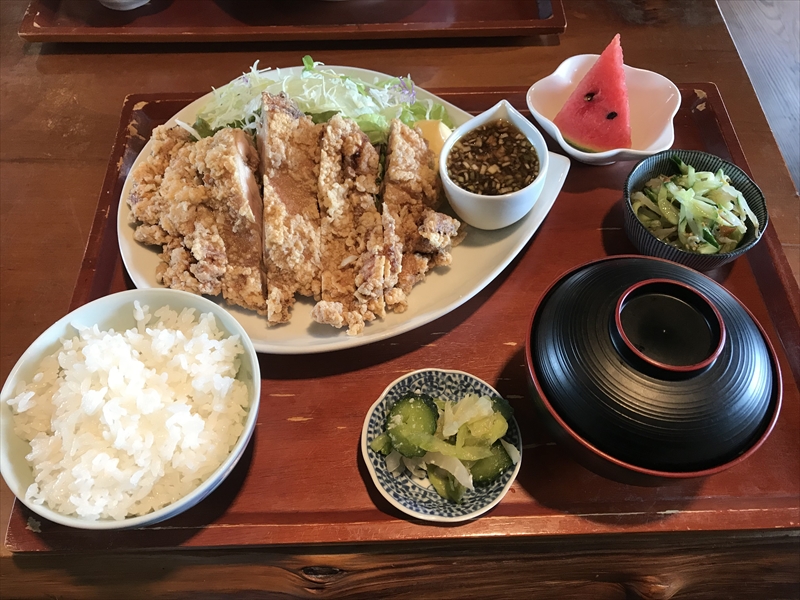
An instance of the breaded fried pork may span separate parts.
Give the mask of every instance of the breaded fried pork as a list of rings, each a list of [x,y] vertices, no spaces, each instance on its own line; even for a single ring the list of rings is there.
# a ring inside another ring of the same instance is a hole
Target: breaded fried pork
[[[317,195],[320,149],[319,141],[323,126],[314,124],[310,118],[304,115],[287,96],[264,93],[262,99],[262,115],[258,135],[258,142],[263,178],[263,199],[264,257],[267,276],[267,315],[269,325],[289,321],[296,294],[320,299],[320,218]]]
[[[396,119],[391,122],[382,191],[384,228],[393,230],[395,236],[387,239],[385,254],[389,258],[390,270],[386,278],[385,300],[388,308],[398,313],[407,309],[407,296],[415,284],[423,280],[427,272],[434,267],[450,264],[452,258],[450,253],[453,243],[458,241],[459,221],[434,210],[438,203],[440,195],[440,184],[436,171],[435,156],[418,130],[411,128]]]
[[[312,316],[317,322],[339,327],[347,326],[350,336],[362,332],[365,323],[383,315],[385,311],[383,294],[385,263],[382,219],[375,203],[375,195],[378,191],[379,154],[354,121],[335,115],[324,127],[321,145],[318,186],[321,225],[320,232],[322,269],[321,276],[321,300],[313,307]]]

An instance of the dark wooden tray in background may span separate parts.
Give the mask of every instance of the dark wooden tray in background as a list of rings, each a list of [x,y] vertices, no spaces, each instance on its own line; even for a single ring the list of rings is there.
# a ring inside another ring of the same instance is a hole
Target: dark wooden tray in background
[[[782,413],[770,438],[750,460],[707,479],[677,482],[657,488],[639,488],[614,483],[585,470],[549,439],[535,417],[528,395],[524,362],[525,336],[532,308],[550,283],[572,267],[600,257],[636,252],[622,230],[621,187],[633,163],[594,167],[573,162],[567,181],[552,210],[531,242],[497,279],[473,299],[446,316],[407,334],[361,348],[308,356],[261,355],[262,396],[258,427],[246,455],[222,486],[192,510],[151,528],[111,532],[78,531],[42,521],[17,501],[12,511],[5,544],[14,552],[161,548],[242,547],[262,545],[400,542],[534,536],[796,528],[800,522],[800,328],[797,307],[798,290],[773,229],[768,227],[762,242],[745,257],[710,275],[741,299],[764,326],[779,356],[784,388]],[[505,499],[485,516],[455,527],[415,521],[394,509],[376,492],[359,452],[360,433],[365,413],[387,384],[402,373],[422,367],[448,368],[469,371],[493,384],[514,405],[525,449],[520,474]],[[154,126],[164,122],[199,94],[131,96],[126,102],[71,307],[131,286],[119,254],[116,231],[119,197],[126,175]],[[708,150],[749,170],[719,93],[712,83],[680,85],[683,101],[676,119],[676,147]],[[504,97],[524,109],[524,89],[439,90],[439,95],[470,112],[482,111]]]
[[[106,8],[94,0],[33,0],[20,23],[19,36],[30,42],[200,42],[334,40],[481,37],[525,37],[563,33],[567,25],[562,0],[348,0],[344,2],[328,2],[321,0],[154,0],[132,11],[117,11]]]

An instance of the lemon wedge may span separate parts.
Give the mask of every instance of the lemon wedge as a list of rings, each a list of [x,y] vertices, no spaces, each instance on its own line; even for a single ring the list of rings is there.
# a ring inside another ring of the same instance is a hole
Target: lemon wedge
[[[441,120],[420,120],[415,123],[415,127],[419,128],[423,136],[428,143],[429,148],[433,151],[436,157],[436,163],[438,166],[438,158],[445,141],[452,132],[450,128],[445,125]]]

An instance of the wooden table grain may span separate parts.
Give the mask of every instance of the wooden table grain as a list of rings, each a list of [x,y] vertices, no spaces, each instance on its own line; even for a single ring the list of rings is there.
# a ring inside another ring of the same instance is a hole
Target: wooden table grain
[[[771,221],[780,238],[795,277],[800,277],[800,220],[796,193],[743,67],[713,0],[564,0],[568,26],[564,35],[529,39],[509,46],[508,41],[474,40],[469,43],[341,42],[180,45],[27,45],[15,35],[27,4],[25,0],[0,1],[0,170],[0,307],[0,373],[4,379],[21,353],[46,327],[66,313],[94,216],[124,98],[133,93],[201,92],[226,82],[259,59],[262,66],[293,66],[305,52],[326,63],[356,66],[393,73],[410,73],[418,85],[428,88],[520,87],[547,75],[568,55],[599,52],[616,32],[621,32],[627,64],[657,71],[677,82],[712,81],[718,86],[753,174],[768,198]],[[613,534],[561,536],[535,535],[512,543],[502,538],[374,545],[364,542],[341,545],[108,553],[88,547],[81,553],[46,552],[15,555],[0,549],[0,591],[3,597],[138,598],[148,595],[168,597],[424,597],[434,590],[437,597],[638,598],[719,597],[796,598],[800,592],[800,523],[788,521],[774,530],[714,532],[702,527],[695,531],[625,532]],[[3,537],[13,498],[4,484],[0,490],[0,517]]]

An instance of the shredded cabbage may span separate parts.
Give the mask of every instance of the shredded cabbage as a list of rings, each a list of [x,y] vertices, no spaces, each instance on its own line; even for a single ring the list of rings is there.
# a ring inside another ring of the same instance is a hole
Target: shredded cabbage
[[[377,144],[386,142],[390,121],[396,117],[409,126],[420,120],[440,120],[449,127],[453,126],[444,105],[425,99],[417,99],[414,82],[408,77],[396,77],[368,82],[361,79],[339,74],[306,56],[302,59],[304,67],[299,74],[271,68],[258,69],[258,60],[248,72],[221,87],[214,89],[211,100],[198,113],[194,128],[203,138],[223,127],[237,127],[254,134],[261,109],[261,94],[266,91],[275,94],[284,92],[293,99],[301,110],[317,122],[324,122],[337,113],[355,120],[361,129],[369,136],[372,143]]]
[[[444,411],[444,417],[442,433],[445,438],[450,437],[457,434],[461,426],[472,421],[475,421],[492,415],[494,411],[491,398],[487,396],[480,397],[475,394],[467,394],[459,403],[449,402],[446,403]]]
[[[521,454],[517,448],[512,444],[502,439],[500,441],[506,451],[511,459],[513,464],[517,464],[521,458]]]
[[[411,458],[402,456],[402,461],[405,467],[415,479],[421,480],[425,479],[425,469],[424,456]]]
[[[747,219],[751,222],[756,238],[759,234],[760,224],[741,193],[730,185],[730,180],[721,169],[716,172],[698,172],[677,157],[672,157],[681,173],[674,176],[661,175],[647,182],[643,190],[635,192],[631,195],[632,208],[638,219],[655,235],[664,242],[684,250],[704,254],[726,253],[735,249],[747,231]]]
[[[396,450],[392,450],[386,457],[386,467],[395,477],[399,477],[403,471],[403,456]]]
[[[461,485],[470,490],[474,489],[472,476],[464,464],[457,458],[437,452],[427,452],[423,458],[424,464],[433,464],[449,472]]]

